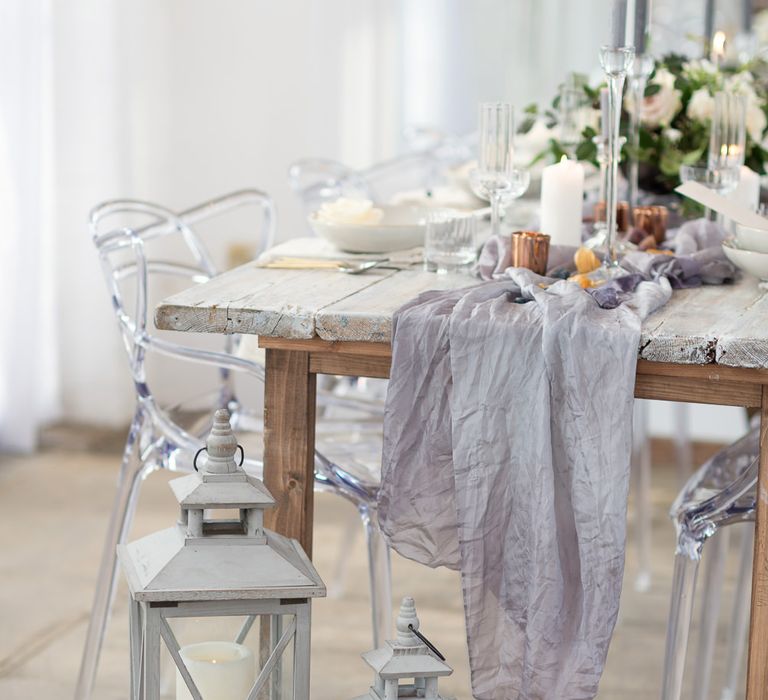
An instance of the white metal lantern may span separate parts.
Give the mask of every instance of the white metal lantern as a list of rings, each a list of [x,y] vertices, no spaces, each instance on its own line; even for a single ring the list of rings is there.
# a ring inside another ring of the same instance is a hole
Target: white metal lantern
[[[374,684],[365,695],[359,696],[354,700],[395,700],[399,698],[424,698],[428,700],[445,700],[438,692],[438,677],[451,675],[452,669],[437,650],[419,631],[419,622],[413,597],[406,597],[402,601],[397,621],[397,639],[385,642],[384,646],[363,654],[363,658],[374,671]]]
[[[216,410],[213,427],[207,441],[208,458],[201,472],[173,480],[170,484],[180,506],[180,521],[174,526],[118,548],[118,556],[130,588],[131,698],[145,700],[159,699],[161,638],[178,670],[177,699],[246,700],[268,697],[272,700],[284,697],[283,689],[291,688],[293,700],[309,700],[310,600],[326,594],[325,586],[298,542],[263,528],[263,512],[275,502],[261,481],[247,474],[234,460],[238,447],[226,410]],[[214,640],[181,648],[173,629],[174,618],[207,618],[217,616],[244,618],[239,632],[233,640]],[[251,651],[243,644],[252,630],[259,630],[259,674]],[[293,643],[293,669],[285,671],[284,652]],[[225,519],[210,517],[231,510],[237,517]]]

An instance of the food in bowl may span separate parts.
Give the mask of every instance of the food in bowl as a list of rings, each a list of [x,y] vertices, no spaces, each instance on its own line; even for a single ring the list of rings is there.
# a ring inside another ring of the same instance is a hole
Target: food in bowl
[[[383,205],[377,208],[368,200],[349,200],[341,204],[337,200],[322,207],[308,218],[310,226],[317,235],[327,240],[342,251],[357,253],[388,253],[423,246],[425,237],[427,208],[410,205]]]
[[[371,200],[342,197],[334,201],[322,204],[316,215],[318,221],[327,224],[378,224],[383,216],[383,210],[374,206]]]

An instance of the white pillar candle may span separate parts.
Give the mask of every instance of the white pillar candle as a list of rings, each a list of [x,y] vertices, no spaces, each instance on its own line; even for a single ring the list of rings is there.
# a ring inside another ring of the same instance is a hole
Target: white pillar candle
[[[246,647],[234,642],[214,641],[188,645],[180,649],[180,655],[204,700],[242,700],[248,696],[255,679],[255,667],[253,653]],[[177,668],[176,693],[176,700],[193,700],[189,691],[183,678]]]
[[[559,163],[545,167],[542,174],[541,197],[541,231],[550,236],[551,244],[579,246],[581,242],[584,180],[584,169],[579,163],[564,156]]]
[[[738,187],[728,195],[731,200],[738,203],[747,208],[751,211],[755,212],[759,206],[760,190],[760,178],[758,174],[746,166],[741,166]]]

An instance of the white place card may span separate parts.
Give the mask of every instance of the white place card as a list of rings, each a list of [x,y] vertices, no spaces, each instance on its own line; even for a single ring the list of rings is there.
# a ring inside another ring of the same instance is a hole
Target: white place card
[[[760,229],[768,231],[768,219],[752,211],[743,205],[728,198],[697,182],[689,181],[678,186],[675,191],[697,202],[743,226]]]

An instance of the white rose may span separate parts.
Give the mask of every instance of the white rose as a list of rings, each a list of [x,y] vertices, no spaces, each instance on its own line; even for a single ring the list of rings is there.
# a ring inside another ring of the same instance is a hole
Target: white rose
[[[652,84],[660,85],[660,90],[653,95],[644,98],[641,110],[640,119],[642,123],[651,128],[664,125],[668,125],[680,109],[682,104],[680,91],[674,88],[675,77],[667,69],[661,68],[656,71]],[[634,109],[631,100],[627,100],[626,105],[627,110],[631,113]]]
[[[672,128],[668,128],[663,131],[663,133],[666,139],[672,143],[678,142],[682,136],[682,132],[680,130]]]
[[[754,95],[754,79],[751,73],[746,71],[741,71],[730,76],[725,80],[724,89],[748,96]]]
[[[706,88],[701,88],[693,92],[687,107],[687,114],[689,118],[703,122],[711,119],[714,112],[714,99]]]

